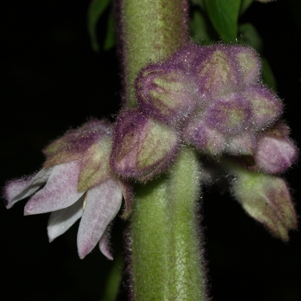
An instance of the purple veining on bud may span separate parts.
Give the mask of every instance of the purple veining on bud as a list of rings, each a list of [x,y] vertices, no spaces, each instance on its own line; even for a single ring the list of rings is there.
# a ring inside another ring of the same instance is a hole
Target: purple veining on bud
[[[287,241],[288,239],[288,231],[297,228],[297,218],[287,185],[283,179],[270,175],[262,173],[248,171],[241,168],[234,168],[234,173],[237,178],[233,183],[232,190],[235,197],[241,204],[245,211],[252,217],[266,226],[271,233],[282,240]]]
[[[172,161],[178,149],[179,141],[176,129],[163,124],[145,115],[137,110],[125,110],[118,118],[114,131],[113,147],[111,155],[111,165],[113,169],[117,173],[124,177],[129,177],[141,181],[145,181],[162,172]]]
[[[163,122],[174,123],[179,121],[185,119],[195,106],[196,100],[194,95],[196,88],[190,76],[181,68],[174,65],[164,64],[152,64],[143,69],[138,76],[135,83],[137,97],[140,109],[149,115]]]
[[[275,122],[280,116],[283,110],[283,105],[279,98],[272,92],[263,86],[257,85],[249,88],[243,92],[243,97],[251,104],[252,108],[252,122],[254,130],[261,130]]]
[[[215,155],[219,155],[223,152],[226,141],[224,135],[216,129],[212,128],[205,123],[202,119],[202,113],[194,117],[184,128],[182,134],[182,138],[184,142],[194,145],[201,152],[215,156]]]
[[[288,134],[283,124],[281,124],[276,126],[262,135],[259,140],[256,152],[254,156],[255,162],[258,167],[265,172],[273,174],[283,173],[292,165],[297,158],[298,152],[296,147],[292,141],[287,137]]]
[[[241,79],[242,84],[244,85],[248,85],[255,84],[259,81],[260,77],[261,69],[261,62],[258,54],[255,50],[250,47],[242,46],[231,46],[233,45],[229,46],[229,50],[230,52],[237,64],[237,68],[238,68]]]
[[[204,56],[206,52],[206,48],[205,47],[201,47],[197,44],[189,43],[183,47],[174,54],[173,55],[167,63],[168,64],[175,65],[179,67],[184,69],[187,72],[191,73],[191,70],[194,64],[197,59]]]
[[[208,107],[205,114],[206,123],[212,128],[218,129],[220,131],[225,134],[237,134],[247,127],[250,119],[251,113],[250,106],[248,102],[237,93],[233,93],[218,99],[214,100]]]
[[[203,56],[199,57],[195,62],[192,71],[196,81],[199,90],[199,94],[201,98],[212,99],[218,98],[225,95],[229,93],[235,92],[239,87],[240,80],[239,79],[239,74],[235,62],[232,57],[226,45],[219,44],[214,46],[206,47]]]
[[[101,137],[105,135],[111,135],[111,125],[107,121],[103,120],[98,120],[94,119],[86,123],[79,128],[67,131],[63,136],[59,138],[54,141],[43,150],[43,153],[46,155],[47,159],[44,164],[44,168],[48,168],[52,166],[76,160],[82,157],[83,153],[97,140]]]

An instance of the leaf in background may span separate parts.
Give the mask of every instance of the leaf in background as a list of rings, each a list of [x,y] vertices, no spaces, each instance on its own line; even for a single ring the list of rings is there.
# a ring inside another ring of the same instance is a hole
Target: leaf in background
[[[238,29],[239,35],[242,42],[247,44],[251,46],[260,52],[261,49],[263,44],[262,40],[255,27],[250,23],[246,23],[241,25],[240,25]]]
[[[263,72],[262,77],[263,77],[263,81],[267,86],[275,91],[276,91],[276,83],[275,78],[273,74],[272,70],[268,62],[265,58],[262,58],[262,68]]]
[[[206,8],[210,19],[215,29],[218,33],[221,38],[226,42],[232,42],[236,40],[237,34],[237,23],[240,7],[240,0],[205,0]]]
[[[105,290],[103,298],[101,298],[101,301],[115,301],[117,298],[122,278],[123,268],[124,263],[122,258],[123,257],[119,256],[115,259],[114,258],[113,266],[107,279],[106,290]]]
[[[203,9],[205,9],[204,4],[204,0],[191,0],[192,4],[197,5]]]
[[[106,51],[111,49],[115,44],[116,42],[115,37],[114,26],[114,22],[113,13],[111,12],[108,18],[107,29],[106,37],[105,37],[103,49]]]
[[[213,42],[208,31],[208,25],[204,17],[200,11],[199,10],[195,10],[192,15],[192,17],[190,21],[191,36],[194,41],[198,43],[203,45],[208,44],[212,44]]]
[[[92,0],[89,6],[88,13],[88,31],[90,36],[91,42],[91,46],[94,51],[99,51],[99,45],[97,39],[97,33],[96,31],[97,27],[97,23],[102,14],[110,3],[110,0]]]
[[[252,3],[254,0],[241,0],[240,10],[239,14],[242,15]]]

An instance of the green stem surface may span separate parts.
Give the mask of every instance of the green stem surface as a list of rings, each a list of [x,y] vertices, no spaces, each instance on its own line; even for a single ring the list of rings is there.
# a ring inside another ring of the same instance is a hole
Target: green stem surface
[[[131,261],[132,295],[134,301],[178,301],[182,300],[201,301],[205,300],[205,293],[200,244],[201,233],[198,218],[198,206],[200,174],[197,157],[195,151],[187,147],[183,147],[172,168],[167,174],[146,184],[136,187],[131,223],[130,241]],[[134,90],[134,81],[139,71],[150,62],[157,62],[167,58],[182,46],[188,42],[187,0],[123,0],[120,9],[121,13],[123,62],[127,107],[134,107],[137,103]]]

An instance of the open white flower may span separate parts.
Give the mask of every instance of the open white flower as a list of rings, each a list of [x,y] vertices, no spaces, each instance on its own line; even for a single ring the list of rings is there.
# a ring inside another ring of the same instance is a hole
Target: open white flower
[[[48,224],[48,234],[50,242],[65,232],[81,217],[77,239],[79,257],[84,258],[99,243],[100,250],[107,258],[112,259],[107,243],[108,231],[108,226],[120,209],[122,201],[122,190],[126,195],[130,188],[123,183],[111,172],[109,164],[109,156],[111,145],[111,131],[107,124],[93,120],[78,129],[67,132],[63,137],[58,139],[48,146],[44,151],[48,157],[43,168],[33,176],[11,181],[5,186],[5,195],[7,202],[7,208],[11,208],[16,202],[34,194],[26,204],[24,214],[29,215],[51,212]]]

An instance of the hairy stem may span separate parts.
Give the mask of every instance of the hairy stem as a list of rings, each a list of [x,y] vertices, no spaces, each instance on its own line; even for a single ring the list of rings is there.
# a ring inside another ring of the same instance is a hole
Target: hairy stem
[[[167,174],[142,186],[136,187],[129,240],[131,255],[131,261],[132,299],[138,301],[155,300],[187,300],[196,301],[205,300],[205,293],[200,244],[200,234],[198,217],[198,206],[200,174],[196,154],[191,148],[183,147],[176,160],[175,164]],[[137,74],[146,64],[167,58],[188,41],[187,0],[123,0],[120,4],[119,9],[122,28],[122,47],[126,105],[130,107],[137,105],[134,90],[134,81]]]

